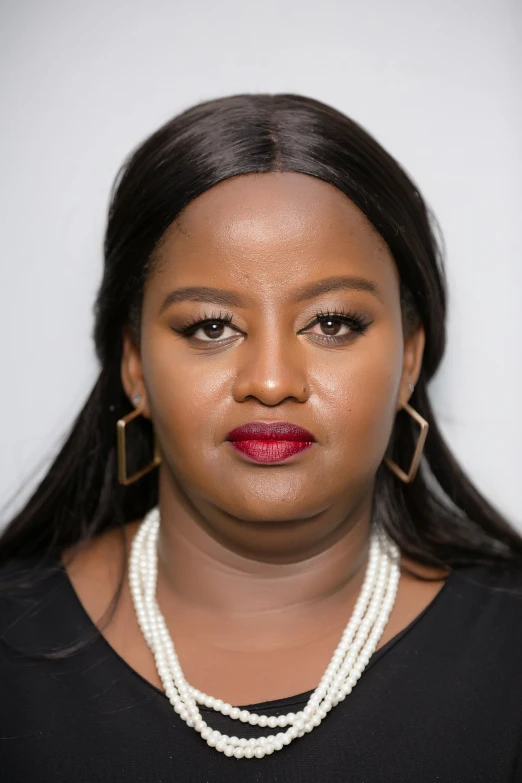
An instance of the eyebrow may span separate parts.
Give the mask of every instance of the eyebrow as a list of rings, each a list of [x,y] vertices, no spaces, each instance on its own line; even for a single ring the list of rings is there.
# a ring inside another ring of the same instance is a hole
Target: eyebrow
[[[192,286],[173,290],[165,298],[160,309],[160,314],[174,302],[192,301],[197,302],[210,302],[231,307],[246,307],[246,299],[232,291],[206,286]],[[365,278],[349,276],[336,276],[309,284],[296,290],[294,297],[294,302],[301,302],[309,300],[323,294],[338,290],[365,291],[372,293],[375,297],[382,301],[376,284]]]

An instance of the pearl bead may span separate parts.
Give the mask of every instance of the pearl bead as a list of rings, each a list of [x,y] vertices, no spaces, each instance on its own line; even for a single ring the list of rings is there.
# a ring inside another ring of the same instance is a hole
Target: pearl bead
[[[348,695],[361,677],[372,656],[383,633],[394,605],[400,576],[400,550],[384,531],[373,528],[370,536],[368,561],[363,584],[351,616],[320,682],[303,710],[285,715],[271,716],[253,714],[204,693],[186,682],[167,625],[156,601],[157,559],[157,544],[160,522],[158,506],[148,512],[139,527],[132,542],[129,560],[129,584],[138,624],[154,657],[157,670],[173,709],[187,725],[199,732],[208,745],[230,757],[261,758],[281,749],[318,726],[332,708]],[[287,730],[276,735],[251,739],[231,737],[211,729],[201,717],[199,704],[244,723],[273,728],[290,726]]]

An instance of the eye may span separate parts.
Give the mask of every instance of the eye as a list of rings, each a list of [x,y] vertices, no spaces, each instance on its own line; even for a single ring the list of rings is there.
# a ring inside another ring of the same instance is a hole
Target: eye
[[[318,313],[313,322],[305,329],[306,333],[312,327],[318,327],[318,331],[310,333],[315,337],[324,342],[335,342],[339,343],[354,340],[357,336],[366,332],[372,321],[363,315],[352,312],[348,312],[344,311],[323,312]]]
[[[344,343],[352,341],[367,330],[372,321],[362,314],[343,311],[319,312],[313,322],[298,333],[308,333],[316,340],[325,343]],[[241,333],[237,327],[230,326],[233,317],[230,313],[205,315],[203,318],[191,319],[173,330],[195,344],[206,345],[225,343],[234,337],[234,333]],[[318,327],[318,331],[314,332],[307,331],[314,327]],[[231,334],[225,335],[228,328]]]
[[[222,337],[227,328],[232,332],[236,332],[240,331],[234,327],[229,326],[233,316],[229,313],[224,314],[219,313],[219,315],[206,315],[201,319],[193,319],[186,322],[179,327],[173,330],[187,339],[197,343],[217,343],[227,339]],[[229,337],[234,335],[227,335]]]
[[[238,331],[227,326],[226,322],[218,320],[214,320],[202,324],[196,329],[189,334],[194,337],[199,331],[201,334],[197,339],[204,342],[209,341],[217,341],[223,339],[223,335],[227,328],[231,331]]]

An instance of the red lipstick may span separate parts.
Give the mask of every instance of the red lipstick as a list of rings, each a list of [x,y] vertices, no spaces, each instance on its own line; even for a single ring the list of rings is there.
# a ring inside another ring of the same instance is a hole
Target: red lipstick
[[[254,421],[236,428],[230,431],[226,437],[235,449],[253,461],[264,463],[280,462],[299,452],[311,447],[315,441],[315,437],[305,429],[289,422],[268,422]]]

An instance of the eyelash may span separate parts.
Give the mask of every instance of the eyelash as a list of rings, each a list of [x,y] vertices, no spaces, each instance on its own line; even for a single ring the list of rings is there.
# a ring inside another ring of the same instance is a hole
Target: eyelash
[[[323,311],[317,312],[314,320],[305,327],[306,330],[329,318],[341,321],[345,325],[349,326],[354,334],[364,334],[371,325],[374,322],[362,315],[351,311],[342,310]],[[203,318],[193,318],[188,320],[178,328],[173,328],[175,332],[181,334],[184,338],[189,338],[200,328],[209,323],[221,323],[225,325],[230,325],[234,317],[229,313],[221,313],[221,310],[218,315],[213,313],[208,316],[205,312]],[[353,335],[332,336],[330,335],[314,335],[322,341],[338,343],[341,342],[347,342],[353,339]],[[219,339],[200,342],[219,344]]]

